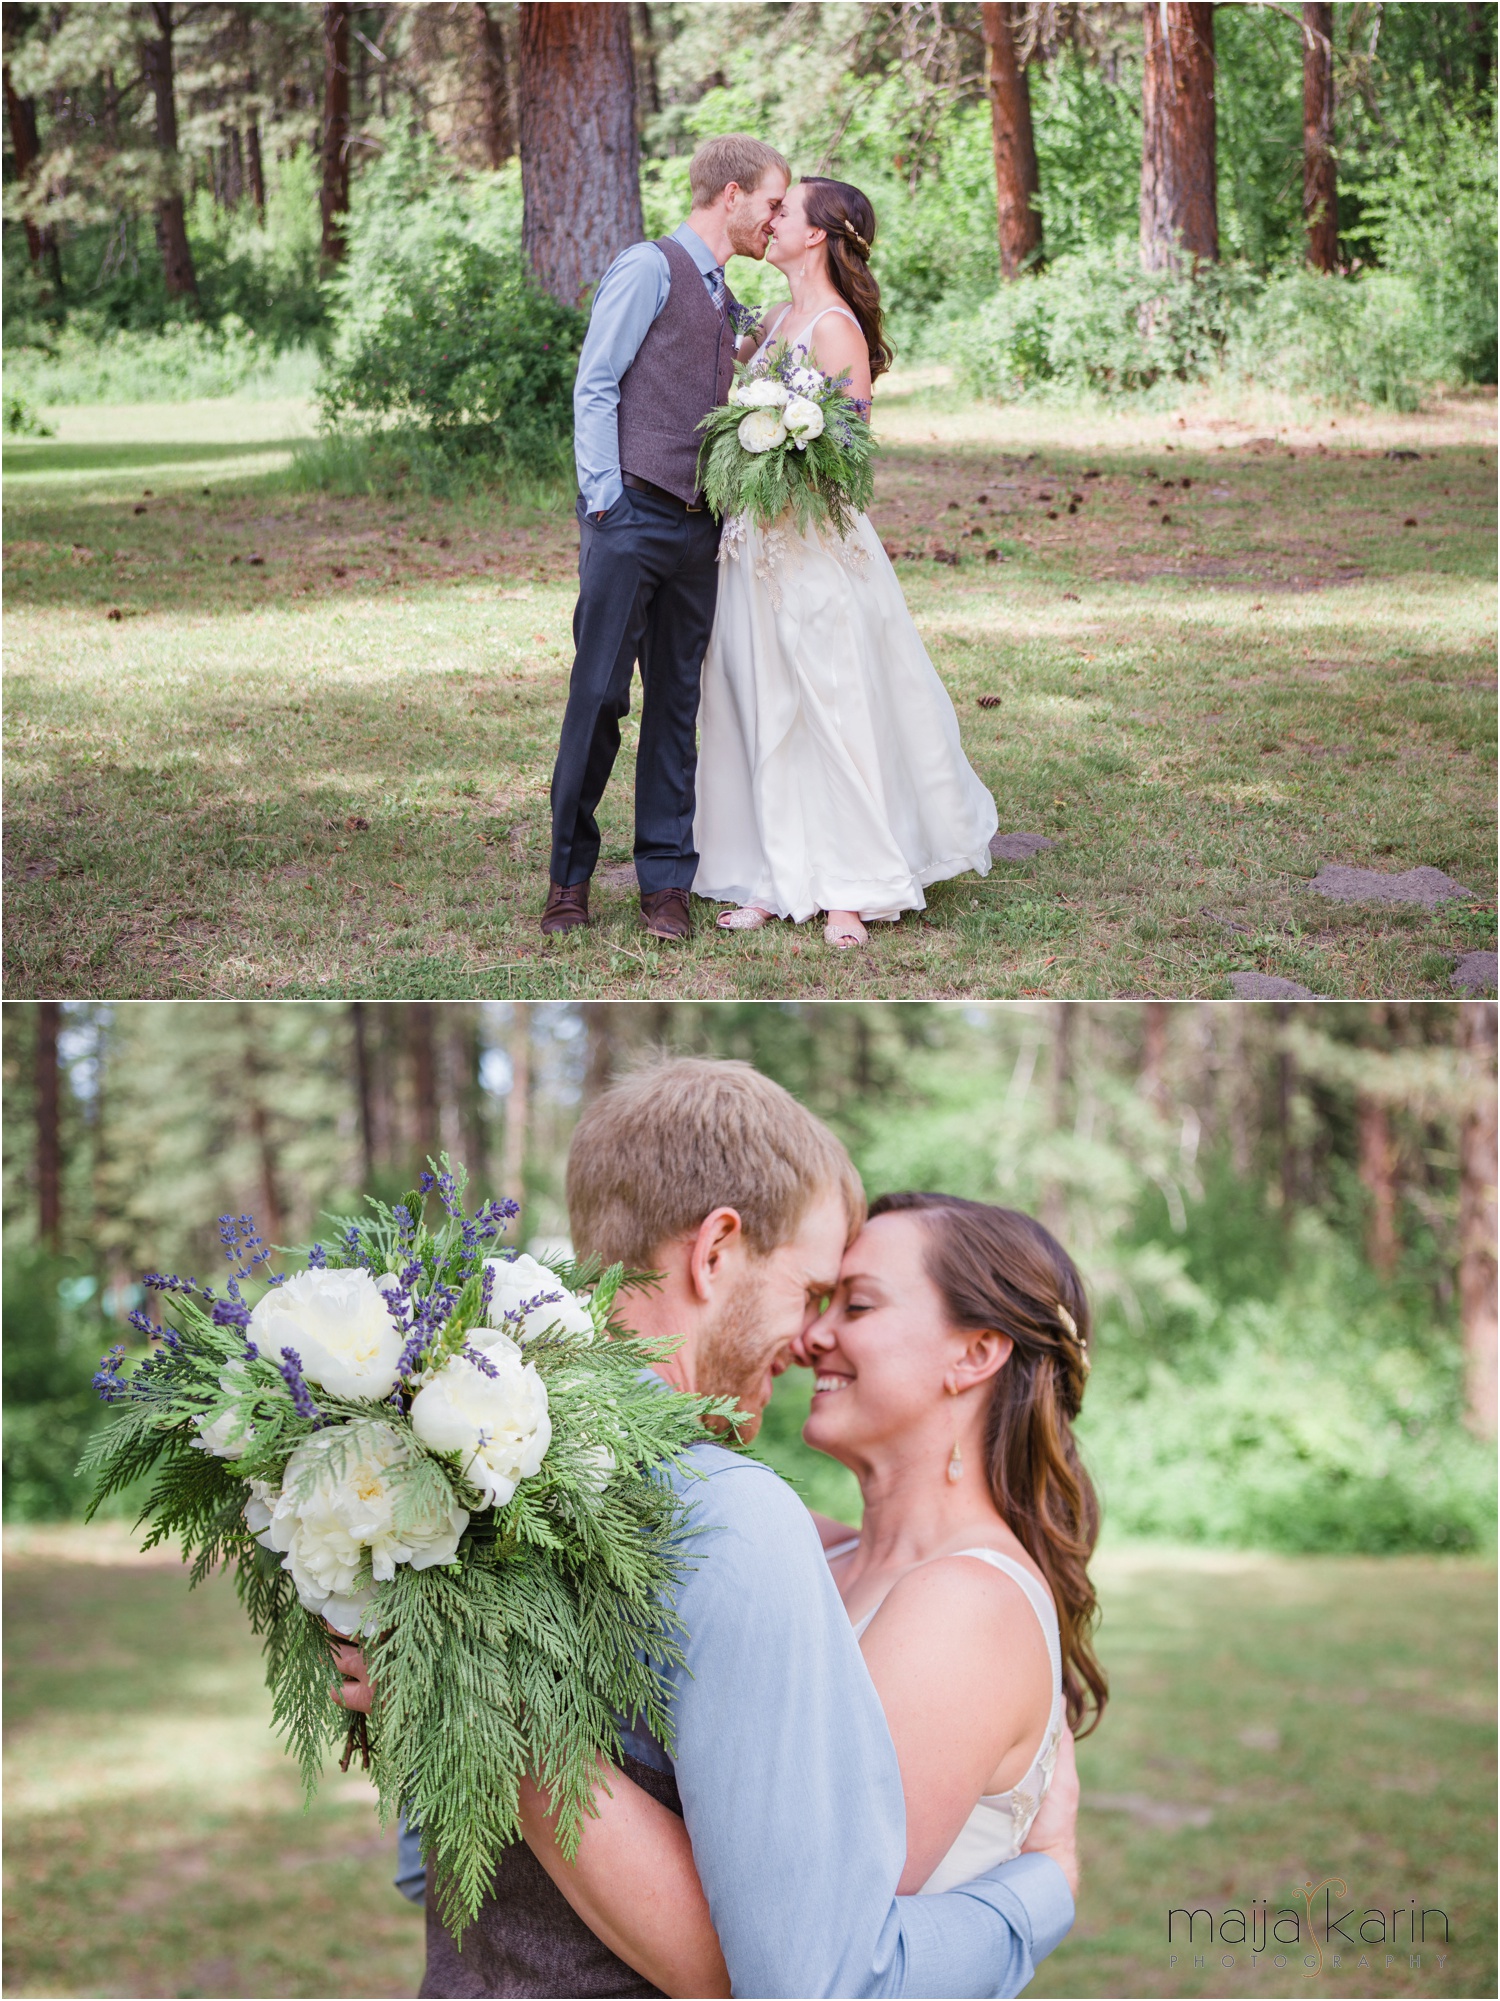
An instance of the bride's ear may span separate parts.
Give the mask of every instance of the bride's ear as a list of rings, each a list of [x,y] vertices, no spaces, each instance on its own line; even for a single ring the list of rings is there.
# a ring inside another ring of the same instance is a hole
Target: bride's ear
[[[980,1386],[993,1378],[1007,1362],[1014,1348],[1013,1338],[996,1330],[983,1330],[969,1336],[968,1343],[961,1357],[949,1370],[945,1379],[945,1387],[950,1394],[958,1395]]]

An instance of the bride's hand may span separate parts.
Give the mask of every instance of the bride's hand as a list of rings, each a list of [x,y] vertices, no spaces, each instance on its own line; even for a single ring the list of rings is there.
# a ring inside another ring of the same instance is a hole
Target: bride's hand
[[[374,1698],[370,1683],[368,1666],[361,1648],[347,1640],[337,1640],[333,1649],[335,1660],[343,1679],[342,1684],[335,1684],[331,1692],[335,1701],[350,1710],[370,1714],[373,1708]]]
[[[1051,1856],[1063,1870],[1076,1904],[1079,1890],[1079,1868],[1076,1845],[1076,1829],[1080,1792],[1074,1740],[1071,1730],[1064,1726],[1052,1779],[1021,1852],[1040,1852]]]

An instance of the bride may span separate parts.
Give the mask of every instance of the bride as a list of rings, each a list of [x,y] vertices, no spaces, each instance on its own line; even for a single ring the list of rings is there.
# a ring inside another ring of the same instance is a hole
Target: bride
[[[694,893],[738,906],[718,918],[724,929],[755,929],[773,916],[804,922],[820,909],[828,913],[824,936],[837,949],[865,943],[867,923],[925,907],[925,886],[971,870],[987,873],[997,818],[994,802],[964,757],[954,707],[921,642],[892,568],[869,518],[859,515],[847,539],[784,522],[766,530],[742,518],[725,523],[715,627],[703,667],[695,840],[700,858]],[[832,378],[848,375],[848,391],[868,416],[872,381],[890,364],[876,282],[868,266],[875,213],[859,189],[811,176],[790,187],[776,219],[766,258],[787,276],[792,300],[742,345],[752,367],[783,341]]]
[[[1077,1269],[1045,1229],[1020,1213],[936,1194],[884,1196],[846,1255],[830,1309],[810,1323],[795,1355],[817,1378],[804,1438],[856,1472],[865,1504],[859,1532],[818,1517],[828,1563],[857,1634],[897,1749],[907,1813],[907,1860],[897,1894],[938,1893],[1020,1854],[1072,1728],[1102,1711],[1108,1687],[1090,1644],[1096,1601],[1086,1570],[1097,1532],[1098,1503],[1071,1436],[1088,1370],[1089,1313]],[[561,1859],[545,1799],[529,1781],[521,1791],[526,1841],[579,1916],[621,1958],[666,1995],[728,1995],[729,1982],[683,1820],[612,1768],[572,1864]],[[733,1772],[725,1772],[725,1812],[732,1812]]]

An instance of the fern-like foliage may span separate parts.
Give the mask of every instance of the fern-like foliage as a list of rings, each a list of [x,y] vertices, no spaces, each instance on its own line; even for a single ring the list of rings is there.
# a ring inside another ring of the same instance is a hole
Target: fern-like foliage
[[[553,1793],[566,1853],[575,1849],[581,1817],[592,1810],[601,1759],[619,1759],[618,1718],[640,1719],[665,1743],[671,1735],[664,1670],[683,1658],[672,1598],[683,1565],[694,1560],[682,1504],[662,1472],[708,1435],[734,1425],[733,1403],[669,1393],[650,1369],[671,1346],[638,1338],[616,1316],[622,1290],[651,1280],[594,1264],[550,1266],[559,1284],[587,1300],[593,1330],[542,1329],[523,1345],[546,1389],[552,1439],[536,1475],[521,1480],[505,1507],[484,1506],[455,1453],[430,1452],[413,1432],[409,1412],[414,1391],[487,1324],[486,1261],[506,1204],[463,1214],[463,1175],[444,1161],[403,1203],[333,1220],[333,1242],[310,1248],[309,1266],[395,1275],[392,1315],[409,1328],[408,1367],[392,1395],[378,1402],[314,1393],[256,1348],[240,1280],[256,1277],[257,1253],[236,1272],[226,1300],[183,1280],[159,1281],[169,1322],[132,1374],[107,1361],[98,1380],[121,1414],[89,1447],[80,1469],[95,1475],[95,1502],[148,1474],[148,1544],[178,1541],[194,1582],[229,1570],[253,1630],[263,1638],[273,1713],[311,1793],[350,1719],[335,1701],[334,1633],[300,1601],[288,1570],[245,1521],[250,1493],[282,1492],[290,1456],[315,1433],[331,1432],[321,1460],[337,1479],[344,1442],[373,1424],[397,1436],[395,1521],[430,1514],[434,1499],[469,1513],[453,1562],[419,1570],[404,1562],[374,1588],[364,1626],[373,1687],[372,1768],[384,1818],[410,1807],[420,1819],[445,1921],[459,1935],[477,1913],[502,1850],[519,1838],[518,1782],[529,1771]],[[435,1189],[447,1214],[435,1229],[421,1221],[426,1195]]]

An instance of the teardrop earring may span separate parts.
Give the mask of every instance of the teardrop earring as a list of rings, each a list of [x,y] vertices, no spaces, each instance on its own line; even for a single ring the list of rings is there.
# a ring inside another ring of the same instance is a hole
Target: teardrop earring
[[[956,1437],[947,1467],[947,1478],[950,1483],[956,1484],[962,1479],[964,1470],[963,1460],[959,1443]]]

